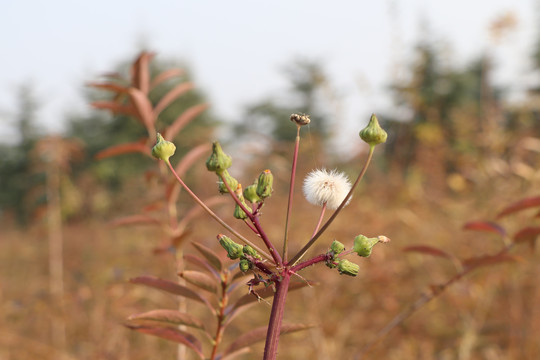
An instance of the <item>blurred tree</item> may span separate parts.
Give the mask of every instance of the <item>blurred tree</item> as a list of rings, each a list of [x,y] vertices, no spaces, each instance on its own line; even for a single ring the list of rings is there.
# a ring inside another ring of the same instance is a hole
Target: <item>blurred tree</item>
[[[0,163],[0,202],[0,215],[5,214],[8,210],[12,211],[17,220],[23,224],[28,219],[28,211],[31,207],[26,200],[26,195],[33,186],[33,182],[34,178],[31,177],[30,166],[28,155],[40,135],[40,131],[36,124],[36,115],[39,106],[33,91],[29,85],[24,85],[19,88],[18,95],[18,108],[14,120],[15,126],[17,133],[15,144],[0,144],[0,153],[2,153],[2,159]]]

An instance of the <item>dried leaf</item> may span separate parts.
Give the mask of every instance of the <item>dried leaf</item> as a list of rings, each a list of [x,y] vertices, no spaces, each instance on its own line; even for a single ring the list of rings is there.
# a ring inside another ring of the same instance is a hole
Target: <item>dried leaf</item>
[[[120,218],[114,220],[109,223],[113,226],[137,225],[161,225],[161,221],[151,216],[145,215],[130,215],[132,216],[127,216]]]
[[[534,207],[539,207],[540,205],[540,196],[536,197],[532,197],[523,199],[510,205],[497,215],[497,219],[507,215],[520,211]]]
[[[181,129],[194,119],[198,115],[208,108],[210,106],[207,104],[199,104],[191,107],[185,110],[181,115],[177,117],[174,121],[164,132],[163,136],[167,139],[174,139]]]
[[[452,255],[440,249],[431,246],[421,245],[417,245],[415,246],[409,246],[402,249],[403,251],[408,252],[416,252],[434,256],[443,257],[443,258],[452,259],[453,257]]]
[[[204,355],[202,351],[202,345],[200,341],[193,335],[178,329],[156,327],[144,326],[134,326],[126,324],[127,327],[134,330],[139,332],[156,336],[185,345],[189,348],[193,350],[198,355],[200,359],[205,359]]]
[[[145,94],[141,90],[134,88],[130,88],[128,93],[133,104],[137,112],[138,117],[143,124],[146,128],[149,134],[152,134],[154,125],[155,119],[152,112],[152,105],[150,101]]]
[[[221,271],[223,269],[223,265],[218,255],[213,251],[209,248],[199,243],[197,243],[193,242],[192,244],[204,257],[217,271]]]
[[[147,146],[145,142],[138,141],[138,142],[129,143],[112,146],[97,153],[94,157],[98,160],[104,159],[110,157],[132,153],[141,153],[148,156],[151,156],[151,149]]]
[[[141,325],[140,321],[151,321],[175,326],[183,325],[200,329],[205,330],[203,322],[189,314],[180,312],[175,310],[165,309],[158,309],[139,314],[135,314],[128,317],[130,324],[137,325]]]
[[[154,77],[150,84],[150,90],[152,90],[156,87],[162,83],[171,79],[171,78],[180,76],[184,74],[184,71],[180,69],[170,69],[162,72],[158,75]]]
[[[495,233],[499,235],[504,236],[506,235],[506,232],[504,228],[496,223],[487,221],[476,221],[474,222],[469,222],[464,225],[463,229],[468,230],[480,231],[489,232]]]
[[[520,230],[520,231],[515,234],[513,238],[515,243],[522,243],[527,242],[533,245],[540,234],[540,227],[527,227]]]
[[[507,262],[514,262],[522,260],[519,257],[511,255],[505,252],[504,252],[493,255],[489,255],[476,257],[463,260],[463,264],[465,268],[472,269],[485,266],[489,266]]]
[[[190,82],[185,82],[178,85],[173,88],[162,97],[155,107],[153,111],[153,116],[157,118],[158,115],[167,107],[179,97],[194,87],[194,84]]]
[[[149,276],[143,276],[130,279],[131,283],[144,285],[164,291],[176,295],[181,296],[192,299],[205,304],[211,309],[213,310],[213,308],[207,299],[201,295],[187,287],[173,282],[155,277]]]
[[[232,353],[238,350],[254,344],[261,341],[265,340],[267,331],[267,326],[262,327],[249,331],[248,333],[244,334],[239,337],[225,350],[224,355]],[[280,333],[281,335],[311,328],[314,325],[300,324],[283,324]]]
[[[193,270],[185,270],[178,274],[188,282],[200,288],[213,293],[217,293],[217,285],[216,281],[206,274],[202,272]]]

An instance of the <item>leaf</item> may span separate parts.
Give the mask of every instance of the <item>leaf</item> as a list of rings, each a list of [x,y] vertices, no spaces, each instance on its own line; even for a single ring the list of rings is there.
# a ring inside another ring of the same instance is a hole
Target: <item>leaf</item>
[[[233,360],[240,356],[248,353],[251,352],[251,348],[247,347],[245,347],[240,349],[226,355],[222,357],[218,357],[217,360]]]
[[[128,91],[131,100],[137,112],[138,117],[143,124],[146,128],[150,135],[153,131],[153,127],[155,119],[152,112],[152,105],[150,101],[145,94],[141,90],[134,88],[130,88]]]
[[[532,245],[534,245],[536,239],[537,239],[540,234],[540,227],[527,227],[522,229],[515,234],[513,238],[515,243],[521,243],[528,242]]]
[[[112,91],[118,93],[126,93],[128,90],[128,88],[124,86],[118,84],[112,83],[88,83],[87,86],[88,86],[104,90]]]
[[[489,255],[476,257],[463,260],[464,267],[469,269],[469,270],[485,266],[489,266],[507,262],[514,262],[522,260],[519,257],[511,255],[505,252],[504,252],[493,255]]]
[[[201,144],[191,149],[187,154],[183,156],[181,161],[176,165],[175,170],[180,177],[183,177],[188,169],[202,156],[208,154],[211,148],[211,144]]]
[[[96,109],[108,110],[115,114],[122,114],[132,116],[136,116],[137,114],[135,108],[131,104],[127,105],[122,104],[114,101],[96,101],[89,104]]]
[[[468,230],[480,231],[489,232],[495,233],[499,235],[503,236],[507,235],[505,229],[501,226],[494,222],[484,221],[476,221],[474,222],[470,222],[466,223],[463,227],[463,229]]]
[[[205,359],[204,355],[202,352],[202,345],[200,341],[194,336],[186,332],[182,331],[178,329],[155,327],[145,326],[134,326],[128,324],[124,325],[129,328],[139,332],[156,336],[172,341],[185,345],[189,348],[193,350],[198,355],[200,359]]]
[[[213,251],[209,248],[199,243],[193,242],[192,243],[192,244],[203,256],[217,271],[221,271],[223,267],[223,265],[218,255]]]
[[[177,117],[174,121],[164,132],[163,136],[167,139],[174,139],[181,129],[185,126],[191,121],[198,115],[208,108],[210,106],[207,104],[199,104],[191,107],[185,110],[181,115]]]
[[[402,249],[403,251],[408,252],[416,252],[429,255],[450,259],[454,258],[452,255],[444,251],[434,247],[423,245],[416,245],[414,246],[409,246]]]
[[[178,274],[188,282],[200,288],[213,293],[217,293],[217,286],[216,281],[206,274],[202,272],[193,270],[185,270]]]
[[[145,285],[154,288],[179,296],[181,296],[192,299],[205,304],[211,309],[214,310],[208,300],[196,292],[182,285],[166,280],[155,277],[149,276],[141,276],[134,278],[130,279],[130,283]]]
[[[144,95],[148,94],[149,90],[150,79],[149,68],[149,62],[151,61],[155,54],[149,52],[143,51],[139,56],[134,63],[131,68],[131,73],[132,83],[134,87],[140,90]]]
[[[156,117],[167,107],[179,97],[194,87],[194,84],[190,82],[185,82],[176,86],[166,93],[160,100],[155,107],[153,111],[153,116]]]
[[[200,267],[207,270],[213,274],[216,279],[220,279],[220,275],[211,264],[207,261],[203,259],[196,256],[189,254],[184,255],[184,257],[185,261]]]
[[[135,314],[128,317],[131,324],[139,324],[140,321],[151,321],[166,324],[172,325],[176,326],[183,325],[200,329],[205,330],[204,324],[198,319],[189,314],[180,312],[175,310],[165,309],[158,309],[139,314]]]
[[[246,347],[255,343],[265,340],[267,331],[267,326],[263,326],[252,330],[247,333],[240,336],[225,350],[224,355],[232,353],[238,350]],[[303,330],[313,327],[313,325],[301,324],[283,324],[281,328],[280,334],[285,334]]]
[[[536,197],[531,197],[523,199],[512,204],[507,207],[497,215],[497,219],[507,215],[520,211],[534,207],[536,207],[540,206],[540,196]]]
[[[180,69],[169,69],[162,72],[158,75],[154,77],[150,84],[150,90],[152,90],[159,85],[164,82],[169,80],[174,77],[180,76],[184,74],[184,71]]]
[[[151,156],[151,149],[147,146],[145,142],[138,141],[138,142],[127,143],[118,145],[112,146],[97,153],[94,157],[98,160],[104,159],[110,157],[132,153],[141,153],[145,155]]]
[[[137,225],[161,225],[161,221],[151,216],[145,215],[133,215],[115,219],[109,223],[113,226]]]

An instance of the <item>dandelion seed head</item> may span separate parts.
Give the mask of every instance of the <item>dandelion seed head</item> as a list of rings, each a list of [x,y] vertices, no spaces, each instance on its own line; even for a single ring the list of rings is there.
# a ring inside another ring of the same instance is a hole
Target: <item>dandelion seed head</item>
[[[346,175],[335,170],[318,169],[310,172],[304,180],[303,189],[304,195],[308,202],[321,206],[326,203],[327,208],[333,210],[337,208],[345,198],[351,188],[351,184]]]

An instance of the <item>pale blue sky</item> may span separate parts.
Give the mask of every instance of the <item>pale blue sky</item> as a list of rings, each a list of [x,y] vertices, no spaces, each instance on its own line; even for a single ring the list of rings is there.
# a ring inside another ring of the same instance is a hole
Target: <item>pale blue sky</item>
[[[348,124],[341,133],[363,126],[371,112],[388,108],[389,99],[384,87],[390,83],[397,65],[403,66],[412,59],[410,51],[417,40],[426,34],[433,40],[449,43],[449,63],[463,64],[486,50],[495,55],[497,80],[519,89],[527,78],[529,66],[528,59],[535,37],[538,0],[471,0],[435,1],[431,0],[329,1],[304,0],[172,1],[132,1],[2,0],[0,15],[0,42],[2,49],[0,72],[0,141],[9,137],[9,119],[15,110],[15,90],[22,83],[32,83],[41,102],[40,122],[48,131],[59,131],[65,112],[87,110],[81,96],[83,84],[110,70],[120,61],[133,58],[142,43],[147,44],[164,59],[178,58],[187,61],[193,70],[198,85],[209,95],[214,111],[229,119],[238,118],[244,106],[266,95],[277,92],[285,86],[279,70],[294,58],[317,59],[324,61],[335,87],[344,98],[337,116]],[[489,23],[507,11],[511,11],[517,16],[518,26],[506,41],[495,47],[488,34]]]

